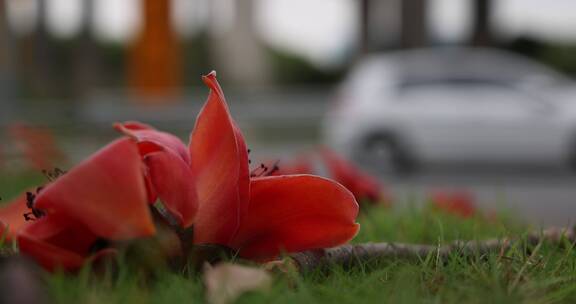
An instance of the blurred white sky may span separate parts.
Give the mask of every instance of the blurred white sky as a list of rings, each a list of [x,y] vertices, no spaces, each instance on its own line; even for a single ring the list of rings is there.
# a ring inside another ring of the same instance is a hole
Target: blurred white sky
[[[357,30],[357,0],[256,0],[255,24],[263,39],[268,43],[303,55],[319,63],[339,57],[353,45]],[[502,35],[532,34],[548,40],[576,40],[576,16],[576,0],[495,0],[495,23]],[[140,23],[138,12],[139,0],[96,0],[95,23],[96,35],[102,39],[120,41],[125,41],[134,36]],[[469,12],[470,0],[430,0],[430,23],[433,36],[446,41],[458,41],[469,31]],[[181,33],[190,35],[209,22],[210,3],[215,3],[221,28],[230,23],[234,15],[231,9],[236,0],[174,0],[175,4],[173,9],[175,24]],[[52,32],[61,37],[69,37],[76,33],[80,25],[80,0],[48,0],[48,25]],[[30,21],[34,15],[35,0],[8,0],[12,23],[21,31],[28,31],[33,25]]]

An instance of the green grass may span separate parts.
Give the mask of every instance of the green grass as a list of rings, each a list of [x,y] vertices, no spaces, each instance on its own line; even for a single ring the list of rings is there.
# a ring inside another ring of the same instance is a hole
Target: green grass
[[[465,258],[455,255],[446,262],[438,262],[433,255],[419,261],[407,261],[399,259],[367,262],[350,270],[335,265],[326,273],[317,272],[305,275],[288,274],[277,275],[272,288],[264,292],[254,292],[243,295],[237,303],[505,303],[576,303],[576,253],[571,245],[561,248],[544,244],[535,248],[514,247],[502,256],[496,253],[485,256]],[[96,275],[87,270],[77,275],[63,274],[45,274],[50,297],[57,303],[157,303],[202,302],[204,298],[203,287],[199,275],[183,275],[159,269],[153,278],[139,274],[133,267],[122,266],[113,276],[108,273]],[[457,239],[476,240],[507,235],[521,235],[530,229],[506,217],[488,220],[480,216],[470,219],[463,219],[425,209],[410,208],[395,210],[373,207],[364,211],[359,220],[362,225],[361,232],[353,242],[390,241],[436,244],[446,243]]]

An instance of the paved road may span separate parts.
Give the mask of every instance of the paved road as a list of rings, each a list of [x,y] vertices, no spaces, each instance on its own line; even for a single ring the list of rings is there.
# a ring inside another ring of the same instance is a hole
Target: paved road
[[[504,169],[498,168],[482,171],[471,168],[456,170],[431,170],[409,177],[399,177],[387,175],[381,175],[381,179],[391,190],[400,205],[407,205],[411,203],[422,203],[426,194],[433,190],[456,189],[470,191],[474,196],[478,205],[484,210],[506,210],[519,218],[537,226],[572,225],[576,223],[576,174],[562,170],[541,168],[536,170],[513,169]]]

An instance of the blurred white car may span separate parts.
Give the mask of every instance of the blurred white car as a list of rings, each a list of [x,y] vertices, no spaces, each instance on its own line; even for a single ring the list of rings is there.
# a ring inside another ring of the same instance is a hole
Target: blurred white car
[[[409,171],[423,164],[438,163],[447,164],[474,163],[531,164],[552,163],[561,165],[576,164],[576,91],[569,80],[548,68],[524,58],[497,50],[459,48],[455,49],[428,49],[373,55],[362,59],[338,90],[336,103],[324,121],[324,133],[327,144],[351,158],[373,164],[391,164],[393,168],[402,171]]]

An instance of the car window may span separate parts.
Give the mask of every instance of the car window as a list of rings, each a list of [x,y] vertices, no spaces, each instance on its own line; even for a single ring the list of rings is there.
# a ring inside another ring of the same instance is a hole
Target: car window
[[[467,88],[480,87],[491,88],[496,89],[500,87],[507,87],[507,84],[491,79],[487,79],[468,77],[453,77],[449,78],[438,78],[434,79],[426,78],[413,78],[405,79],[397,85],[400,92],[408,90],[432,88],[437,87],[451,87],[455,88],[462,87],[469,87]]]
[[[525,105],[529,106],[544,103],[537,96],[523,89],[505,83],[482,79],[460,78],[453,78],[449,79],[445,79],[425,80],[421,79],[405,82],[399,86],[398,95],[398,100],[403,102],[422,103],[428,103],[432,104],[441,102],[446,103],[473,104],[478,107],[496,105],[503,106],[508,105],[512,106]]]

